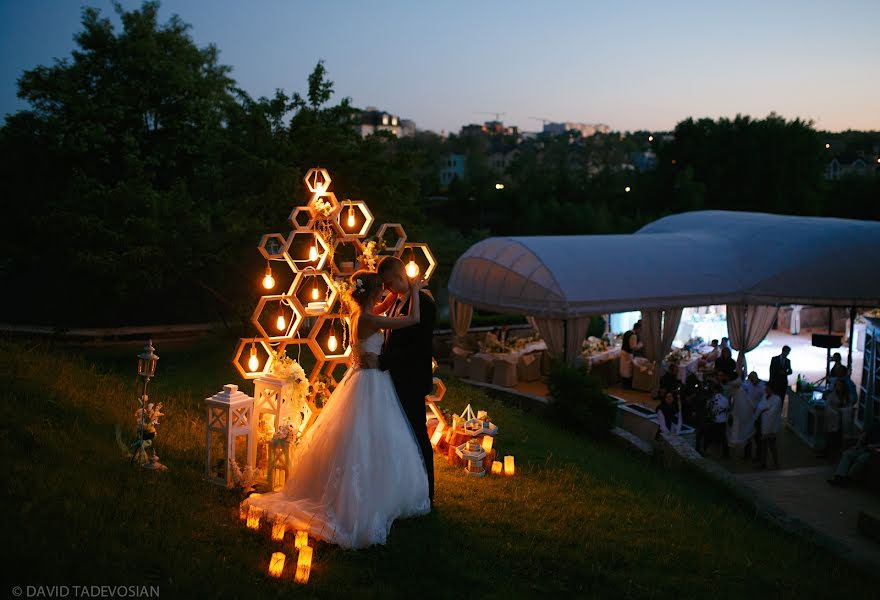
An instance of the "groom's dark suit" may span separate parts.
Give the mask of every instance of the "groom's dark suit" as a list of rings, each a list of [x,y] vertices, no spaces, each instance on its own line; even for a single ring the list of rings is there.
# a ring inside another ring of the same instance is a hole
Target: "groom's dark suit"
[[[433,502],[434,485],[433,450],[427,434],[425,415],[425,396],[431,393],[433,387],[432,362],[432,337],[436,319],[436,307],[432,298],[424,292],[420,292],[420,322],[412,326],[390,331],[387,336],[385,345],[379,361],[380,369],[389,371],[403,409],[412,427],[423,458],[427,473],[429,486],[429,496]],[[409,314],[409,298],[405,301],[398,300],[393,306],[388,316],[404,316]]]

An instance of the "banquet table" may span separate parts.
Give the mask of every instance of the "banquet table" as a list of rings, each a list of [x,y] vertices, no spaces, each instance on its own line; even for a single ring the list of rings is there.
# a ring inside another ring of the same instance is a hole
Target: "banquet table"
[[[704,354],[712,350],[711,345],[703,345],[690,352],[688,360],[679,362],[677,366],[677,377],[680,382],[685,383],[687,378],[690,374],[694,374],[702,381],[702,375],[699,369],[699,362],[704,356]],[[661,364],[664,373],[668,370],[669,366],[665,360]]]

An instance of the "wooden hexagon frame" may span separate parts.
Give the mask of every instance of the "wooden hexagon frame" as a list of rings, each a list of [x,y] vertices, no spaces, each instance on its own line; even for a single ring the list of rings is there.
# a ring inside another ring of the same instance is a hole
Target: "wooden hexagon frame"
[[[336,197],[335,193],[331,192],[324,192],[319,194],[315,193],[309,203],[309,206],[313,208],[318,219],[326,219],[334,221],[340,210],[340,204]],[[332,207],[330,213],[326,215],[318,209],[317,204],[319,200],[329,203]]]
[[[327,170],[323,168],[318,167],[309,169],[304,178],[305,185],[312,194],[319,194],[325,192],[329,187],[332,180]]]
[[[317,217],[315,210],[311,205],[302,205],[294,208],[289,217],[291,223],[294,231],[300,232],[307,231],[312,231]],[[300,219],[303,215],[307,217],[305,224],[300,224]]]
[[[321,235],[314,231],[310,230],[293,230],[288,236],[286,240],[286,248],[284,257],[295,273],[297,273],[311,269],[321,270],[325,267],[330,255],[330,248],[326,243]],[[309,236],[313,237],[322,251],[319,252],[317,265],[309,264],[313,262],[307,259],[294,259],[290,254],[290,249],[296,236]]]
[[[294,300],[301,309],[304,316],[319,316],[329,313],[333,308],[339,294],[338,289],[326,271],[322,270],[309,269],[298,272],[295,277],[286,295]],[[298,296],[299,288],[304,284],[306,280],[314,277],[321,277],[324,281],[327,288],[327,293],[324,300],[326,307],[320,310],[310,309],[308,303],[303,304],[299,301]]]
[[[437,269],[437,263],[428,245],[424,243],[404,243],[403,248],[395,255],[407,264],[409,260],[409,250],[412,250],[415,257],[417,257],[415,261],[419,266],[420,274],[424,279],[429,280]]]
[[[352,349],[350,335],[346,347],[342,353],[326,354],[322,341],[318,339],[318,335],[328,321],[339,320],[346,322],[346,327],[350,328],[350,321],[346,316],[338,312],[333,314],[325,314],[318,317],[308,336],[311,339],[315,341],[315,344],[321,354],[321,359],[326,362],[331,361],[347,360],[351,357]]]
[[[367,206],[365,202],[361,200],[346,200],[342,204],[336,219],[339,230],[343,233],[344,239],[353,238],[362,239],[366,237],[375,220],[374,216]],[[347,221],[349,213],[354,213],[355,211],[360,213],[361,227],[356,231],[350,231],[349,226]]]
[[[251,321],[262,337],[271,342],[278,342],[287,340],[297,332],[303,320],[304,310],[296,298],[285,295],[266,295],[261,297],[251,317]],[[261,324],[259,319],[262,313],[266,308],[267,304],[279,302],[288,307],[288,311],[292,317],[288,323],[283,333],[274,335],[270,335]]]
[[[266,340],[257,338],[241,338],[238,344],[233,363],[241,376],[246,379],[255,379],[263,376],[267,374],[271,367],[273,352],[270,346]],[[267,357],[261,359],[262,368],[258,371],[247,371],[242,363],[243,354],[245,350],[252,342],[262,349]]]
[[[258,249],[262,256],[267,260],[280,260],[285,259],[289,243],[285,237],[279,233],[270,233],[262,236],[258,245]],[[268,246],[273,240],[277,245],[277,252],[270,252]]]
[[[393,230],[397,232],[397,240],[394,245],[386,245],[386,247],[383,251],[384,254],[394,254],[402,250],[407,239],[407,235],[402,225],[395,223],[383,223],[380,227],[376,235],[376,240],[383,240],[385,235],[389,230]]]
[[[329,265],[334,276],[341,277],[347,277],[354,273],[357,268],[357,263],[358,259],[363,253],[363,246],[358,238],[337,238],[333,244],[333,258]],[[352,246],[355,254],[351,269],[342,269],[341,262],[338,253],[339,248],[344,245]]]

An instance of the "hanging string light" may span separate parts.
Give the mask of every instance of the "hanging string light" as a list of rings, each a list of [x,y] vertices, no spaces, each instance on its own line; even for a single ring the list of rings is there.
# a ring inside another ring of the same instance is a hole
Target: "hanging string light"
[[[318,260],[319,255],[317,245],[317,241],[316,239],[310,247],[309,254],[309,261],[314,262]]]
[[[275,280],[272,274],[271,267],[269,262],[267,259],[267,265],[264,277],[262,281],[262,284],[265,289],[272,289],[275,284]]]
[[[328,338],[327,347],[330,352],[335,352],[338,347],[338,343],[336,335],[335,326],[335,319],[331,321],[331,328],[330,333]]]
[[[259,361],[255,345],[255,342],[252,341],[250,352],[250,356],[248,362],[248,369],[252,372],[256,372],[259,368]]]
[[[279,305],[278,314],[276,322],[276,326],[279,331],[285,331],[286,321],[284,316],[283,307],[283,301],[279,301]]]
[[[317,276],[313,277],[313,281],[314,280],[312,292],[312,300],[318,301],[319,297],[319,291],[317,281]]]
[[[407,276],[411,279],[415,279],[419,274],[420,270],[417,264],[414,259],[414,251],[412,247],[410,247],[410,252],[409,261],[405,268]]]
[[[349,202],[349,208],[347,218],[347,225],[350,229],[355,227],[355,216],[352,202]]]

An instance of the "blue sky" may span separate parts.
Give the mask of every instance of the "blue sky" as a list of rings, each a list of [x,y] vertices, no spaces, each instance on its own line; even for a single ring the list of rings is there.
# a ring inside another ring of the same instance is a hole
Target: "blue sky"
[[[457,131],[462,124],[490,119],[488,112],[503,112],[502,120],[526,130],[540,130],[541,122],[532,118],[606,123],[616,130],[669,129],[685,117],[777,114],[814,120],[819,130],[880,129],[880,0],[800,1],[780,0],[750,1],[535,1],[353,2],[274,0],[167,0],[162,3],[163,20],[175,12],[192,25],[192,35],[198,44],[216,43],[239,85],[254,96],[271,95],[276,88],[303,91],[308,73],[323,58],[339,95],[351,97],[356,106],[376,106],[416,121],[420,128]],[[23,70],[70,55],[82,5],[95,6],[112,15],[110,0],[3,0],[0,4],[0,115],[24,106],[16,97],[15,80]],[[141,5],[138,1],[122,0],[127,9]]]

